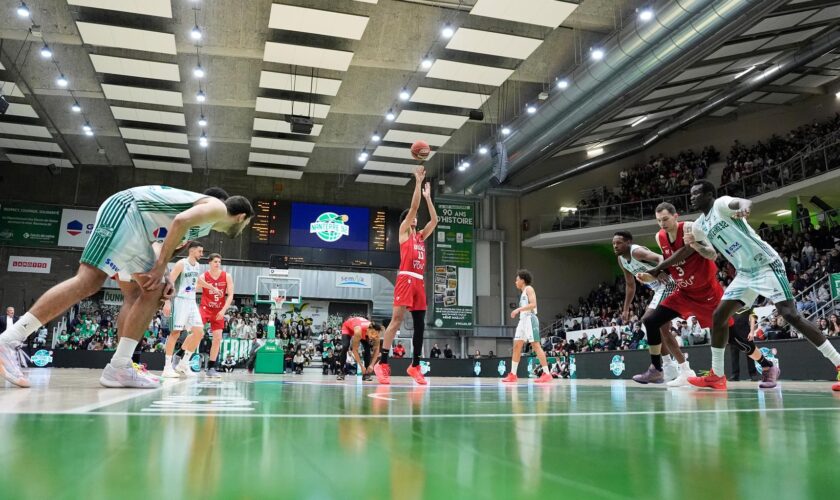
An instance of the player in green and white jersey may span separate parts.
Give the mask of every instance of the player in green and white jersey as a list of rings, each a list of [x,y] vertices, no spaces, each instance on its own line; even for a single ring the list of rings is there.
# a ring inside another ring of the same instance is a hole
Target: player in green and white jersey
[[[55,318],[74,304],[98,291],[109,276],[119,274],[122,279],[120,286],[127,298],[118,319],[120,340],[111,362],[105,368],[99,383],[107,387],[132,387],[151,388],[159,386],[159,381],[134,368],[131,362],[132,354],[159,305],[162,296],[172,296],[172,284],[165,277],[167,265],[175,251],[187,241],[208,234],[211,230],[225,233],[232,238],[239,235],[255,214],[250,202],[242,196],[228,196],[224,189],[212,188],[202,194],[161,186],[141,186],[118,192],[107,199],[99,209],[91,236],[84,249],[77,274],[45,292],[19,321],[0,335],[0,376],[20,387],[29,387],[29,382],[23,374],[17,361],[17,348],[43,324]],[[162,239],[158,253],[152,246]],[[130,275],[132,282],[124,281]]]
[[[513,383],[518,382],[517,371],[523,347],[527,341],[536,354],[542,368],[542,375],[535,380],[536,383],[547,383],[553,380],[549,370],[545,353],[540,344],[540,336],[536,296],[532,283],[532,274],[524,268],[517,271],[514,283],[520,292],[519,307],[512,311],[510,316],[513,320],[518,314],[519,320],[514,339],[511,366],[511,371],[501,381],[507,383]]]
[[[760,295],[773,302],[780,315],[817,347],[820,352],[834,364],[840,381],[840,355],[815,325],[809,322],[799,314],[781,259],[775,250],[758,236],[745,220],[749,215],[752,202],[746,199],[723,196],[716,199],[716,188],[708,181],[702,180],[694,183],[691,188],[691,204],[703,214],[694,222],[691,234],[685,236],[686,245],[695,241],[711,243],[735,268],[737,275],[726,289],[719,305],[714,312],[712,334],[712,373],[705,377],[689,378],[690,384],[702,387],[716,387],[724,377],[724,353],[729,333],[728,321],[736,311],[752,305],[756,298]],[[840,391],[840,382],[833,384],[832,390]]]

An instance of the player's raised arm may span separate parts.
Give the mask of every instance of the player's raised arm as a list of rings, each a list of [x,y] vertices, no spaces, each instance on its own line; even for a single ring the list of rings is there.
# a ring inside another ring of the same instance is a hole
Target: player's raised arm
[[[729,215],[733,218],[747,218],[750,214],[752,203],[750,200],[741,198],[732,198],[728,200],[727,207],[733,212]]]
[[[224,203],[215,198],[206,198],[198,204],[177,215],[169,227],[157,260],[152,270],[144,274],[147,280],[143,287],[147,290],[153,290],[159,288],[162,284],[161,279],[165,272],[166,266],[190,227],[217,221],[227,216],[227,208]]]
[[[416,218],[420,203],[421,191],[422,186],[425,175],[425,168],[421,165],[414,171],[415,179],[415,188],[413,193],[410,207],[406,216],[400,224],[399,233],[399,240],[401,244],[407,240],[409,231],[414,220]]]
[[[438,219],[434,204],[431,198],[431,188],[430,183],[426,182],[423,188],[422,194],[426,201],[430,217],[430,219],[423,229],[421,234],[424,240],[430,236],[436,227],[438,222]]]

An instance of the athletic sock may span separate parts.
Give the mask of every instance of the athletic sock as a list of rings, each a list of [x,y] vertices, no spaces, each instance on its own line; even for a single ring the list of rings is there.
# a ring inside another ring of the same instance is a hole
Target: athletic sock
[[[827,358],[830,360],[835,367],[840,366],[840,354],[827,339],[823,344],[817,347],[820,352]]]
[[[517,374],[517,371],[519,363],[518,361],[512,361],[511,364],[511,373],[515,375]]]
[[[390,351],[389,349],[381,349],[379,364],[383,365],[387,365],[388,363],[388,359]]]
[[[662,363],[662,356],[658,354],[650,354],[653,367],[658,371],[662,371],[663,370]]]
[[[4,344],[6,345],[20,343],[24,342],[35,331],[42,326],[42,322],[30,313],[25,313],[21,318],[3,333],[0,336],[0,344]]]
[[[719,348],[711,347],[712,355],[712,371],[718,376],[724,376],[724,366],[725,348]]]
[[[115,368],[125,368],[131,366],[131,357],[135,349],[138,344],[137,340],[130,339],[126,337],[122,337],[119,341],[115,352],[110,362],[111,366]]]
[[[192,358],[193,354],[193,352],[188,351],[184,350],[184,355],[179,363],[180,367],[181,363],[185,363],[185,365],[184,365],[187,370],[191,370],[191,364],[190,362]]]
[[[668,354],[664,355],[662,355],[662,359],[663,365],[671,365],[676,363],[672,355]]]
[[[172,368],[172,360],[173,356],[171,355],[166,355],[165,358],[165,365],[164,369],[168,368]]]
[[[769,368],[773,367],[773,364],[769,359],[762,355],[758,362],[763,368]]]
[[[679,365],[679,369],[682,371],[686,371],[686,372],[691,370],[690,365],[689,367],[689,363],[686,359],[686,361],[680,364]]]

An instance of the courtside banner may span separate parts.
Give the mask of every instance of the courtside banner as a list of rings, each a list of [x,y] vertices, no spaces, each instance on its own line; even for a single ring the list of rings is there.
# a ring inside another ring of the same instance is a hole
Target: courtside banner
[[[90,236],[94,226],[97,212],[92,210],[63,209],[60,224],[58,244],[60,246],[84,248]]]
[[[429,286],[432,288],[433,306],[432,325],[437,328],[446,329],[463,329],[472,328],[474,324],[474,230],[474,205],[461,203],[434,202],[439,220],[434,233],[433,246],[433,267]]]
[[[7,271],[10,272],[36,273],[43,274],[49,274],[51,269],[51,258],[17,256],[16,256],[10,256]]]

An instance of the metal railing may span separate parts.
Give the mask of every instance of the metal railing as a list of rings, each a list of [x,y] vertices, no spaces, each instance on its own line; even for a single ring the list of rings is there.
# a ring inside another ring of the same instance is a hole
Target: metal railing
[[[822,174],[840,167],[840,131],[836,131],[815,140],[791,158],[772,166],[765,166],[759,171],[726,184],[719,189],[719,194],[749,198]],[[539,232],[543,233],[634,222],[655,218],[655,209],[658,204],[665,201],[673,203],[679,212],[689,213],[689,193],[677,195],[668,195],[644,200],[613,205],[579,209],[564,216],[555,214],[547,214],[539,216]]]

